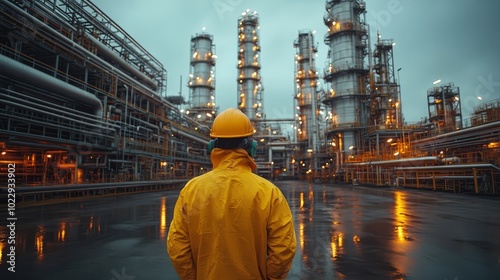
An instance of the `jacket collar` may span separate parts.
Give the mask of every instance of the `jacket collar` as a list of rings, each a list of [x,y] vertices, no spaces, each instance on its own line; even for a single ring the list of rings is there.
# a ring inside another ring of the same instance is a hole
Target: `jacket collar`
[[[255,171],[257,167],[254,161],[243,148],[231,149],[225,149],[215,148],[211,151],[210,158],[214,169],[220,167],[233,169],[239,166],[248,167],[251,171]]]

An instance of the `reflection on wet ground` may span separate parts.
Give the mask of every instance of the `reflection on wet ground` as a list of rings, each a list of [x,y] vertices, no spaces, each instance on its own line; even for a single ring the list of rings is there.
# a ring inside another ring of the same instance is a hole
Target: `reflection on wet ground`
[[[303,182],[277,182],[288,200],[294,216],[297,239],[297,252],[288,279],[500,279],[500,199],[438,192],[328,185]],[[0,213],[3,222],[0,226],[0,279],[178,279],[166,253],[165,242],[172,211],[179,191],[161,192],[102,198],[17,209],[16,238],[16,273],[7,272],[10,246],[7,242],[8,231],[4,213]]]

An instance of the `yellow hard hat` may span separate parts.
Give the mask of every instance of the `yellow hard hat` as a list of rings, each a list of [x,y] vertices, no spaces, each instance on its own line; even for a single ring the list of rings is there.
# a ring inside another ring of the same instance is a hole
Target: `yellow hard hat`
[[[214,120],[212,127],[210,131],[210,137],[215,138],[238,138],[250,136],[254,134],[254,129],[249,119],[241,110],[234,108],[229,108],[220,113]]]

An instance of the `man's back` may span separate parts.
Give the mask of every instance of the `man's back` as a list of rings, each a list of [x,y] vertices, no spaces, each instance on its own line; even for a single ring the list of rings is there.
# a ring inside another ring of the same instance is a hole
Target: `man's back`
[[[167,242],[168,250],[175,267],[182,279],[197,275],[191,279],[269,279],[285,279],[295,252],[295,235],[289,206],[279,189],[268,181],[252,173],[248,163],[248,157],[244,150],[237,151],[215,150],[214,170],[191,180],[182,190],[175,208],[174,215]]]

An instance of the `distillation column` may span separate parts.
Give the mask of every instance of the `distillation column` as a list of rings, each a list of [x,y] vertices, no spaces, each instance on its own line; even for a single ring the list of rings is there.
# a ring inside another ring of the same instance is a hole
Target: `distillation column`
[[[261,82],[260,70],[261,66],[260,63],[259,20],[258,15],[255,11],[251,13],[247,9],[238,20],[238,63],[237,67],[238,71],[238,86],[239,102],[238,106],[250,119],[254,128],[259,129],[258,121],[264,118],[262,102],[262,96],[263,88]]]
[[[366,9],[364,1],[354,0],[326,0],[326,14],[323,21],[329,29],[325,37],[325,44],[329,46],[328,59],[328,64],[325,70],[325,82],[330,86],[324,97],[324,104],[330,107],[329,117],[331,121],[331,125],[327,133],[328,137],[341,153],[353,153],[359,147],[362,130],[367,125],[367,107],[365,103],[367,99],[367,79],[369,68],[365,63],[365,59],[368,54],[368,27],[365,22]]]
[[[370,88],[371,90],[370,119],[371,125],[381,129],[394,129],[400,128],[403,124],[402,119],[400,93],[399,92],[395,76],[393,50],[394,43],[392,39],[381,39],[380,35],[378,35],[377,42],[373,56],[374,58],[374,63],[373,67],[374,71],[374,79],[372,79]]]
[[[214,77],[215,63],[216,56],[214,52],[213,36],[205,33],[192,36],[191,41],[191,48],[190,71],[188,85],[190,91],[188,115],[194,119],[196,119],[201,122],[212,122],[216,112],[214,90],[215,92],[215,81]]]
[[[297,112],[296,116],[297,126],[297,138],[304,150],[318,152],[319,139],[318,134],[319,133],[317,115],[318,117],[319,107],[317,87],[318,73],[315,63],[315,55],[317,52],[317,45],[315,47],[313,33],[310,31],[299,31],[298,39],[294,42],[294,46],[297,50],[295,57],[295,76],[296,80],[295,97],[297,101]]]

